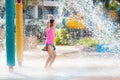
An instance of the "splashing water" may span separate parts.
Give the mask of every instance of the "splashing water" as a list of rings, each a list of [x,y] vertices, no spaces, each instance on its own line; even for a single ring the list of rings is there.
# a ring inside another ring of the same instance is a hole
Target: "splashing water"
[[[113,21],[108,17],[109,15],[107,11],[102,7],[104,6],[97,4],[99,5],[94,5],[93,2],[93,0],[61,0],[63,1],[59,1],[58,4],[60,5],[59,8],[59,16],[63,17],[67,14],[70,15],[74,15],[74,12],[76,12],[81,15],[85,17],[87,22],[87,24],[84,22],[82,22],[82,23],[87,25],[87,29],[91,31],[92,31],[92,35],[93,39],[97,40],[99,43],[100,44],[106,44],[109,45],[107,44],[111,45],[109,47],[112,51],[110,52],[119,52],[120,50],[120,46],[119,48],[120,44],[119,45],[120,37],[120,32],[118,28],[119,24],[118,23]],[[89,22],[93,24],[92,25],[88,24]],[[80,22],[80,19],[79,20]]]

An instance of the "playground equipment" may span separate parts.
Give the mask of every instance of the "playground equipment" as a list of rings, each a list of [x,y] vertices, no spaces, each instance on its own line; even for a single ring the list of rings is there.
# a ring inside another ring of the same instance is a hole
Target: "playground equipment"
[[[116,53],[120,53],[119,45],[117,44],[98,44],[96,47],[97,52],[103,52]]]
[[[63,26],[69,28],[73,29],[77,29],[86,30],[87,26],[85,17],[84,17],[79,14],[74,14],[76,15],[70,15],[72,16],[62,18],[61,22]]]
[[[23,60],[23,51],[24,47],[23,46],[24,43],[23,40],[24,42],[23,37],[24,39],[23,34],[23,7],[21,2],[17,2],[19,3],[16,3],[16,46],[17,60],[19,65],[21,65]]]
[[[14,0],[6,0],[6,46],[7,62],[8,67],[9,65],[9,70],[12,71],[13,71],[13,67],[15,66],[15,29],[14,24],[15,26],[14,22],[15,16],[14,4]],[[17,59],[20,66],[22,64],[23,56],[23,14],[22,5],[21,1],[18,0],[18,3],[16,3],[16,45]]]
[[[87,19],[87,21],[83,16],[76,14],[78,15],[74,15],[67,17],[62,18],[61,24],[62,24],[64,28],[67,27],[68,28],[75,29],[86,30],[87,29],[92,31],[93,30],[94,32],[95,27],[97,30],[97,26],[95,26],[95,24],[91,19]],[[118,53],[120,50],[118,46],[119,45],[114,44],[116,45],[110,44],[103,44],[99,43],[98,45],[97,43],[96,50],[98,52],[107,52],[114,53]],[[117,25],[115,24],[111,24],[113,25],[108,28],[112,29],[111,33],[112,31],[114,33],[116,31],[117,27]]]
[[[14,31],[15,33],[14,22],[14,0],[6,0],[6,48],[7,62],[8,67],[9,65],[9,69],[10,71],[12,67],[13,68],[14,65],[15,67],[15,38]]]

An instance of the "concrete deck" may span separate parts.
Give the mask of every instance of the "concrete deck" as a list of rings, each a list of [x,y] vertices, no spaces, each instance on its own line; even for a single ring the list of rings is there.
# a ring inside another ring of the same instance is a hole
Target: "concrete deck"
[[[23,65],[24,66],[20,67],[16,64],[15,68],[14,66],[14,71],[13,73],[9,73],[8,71],[8,67],[6,65],[6,56],[4,50],[0,55],[0,80],[120,80],[120,58],[117,54],[117,56],[90,56],[92,55],[86,56],[80,54],[82,53],[79,49],[72,46],[58,46],[57,49],[57,57],[53,65],[53,69],[47,69],[49,70],[44,69],[44,67],[46,56],[47,55],[46,52],[42,52],[40,49],[41,47],[36,48],[38,49],[29,50],[24,52],[24,60]],[[99,54],[97,53],[93,52],[95,53],[93,54]]]

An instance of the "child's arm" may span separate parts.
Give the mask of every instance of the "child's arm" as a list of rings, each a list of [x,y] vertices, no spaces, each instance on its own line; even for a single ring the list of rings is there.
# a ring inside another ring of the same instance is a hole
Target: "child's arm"
[[[50,14],[48,14],[48,18],[47,25],[47,30],[46,28],[47,32],[50,28]]]
[[[48,14],[48,21],[50,21],[50,14]]]
[[[47,30],[46,28],[47,32],[50,28],[50,23],[51,22],[47,21]]]
[[[53,26],[56,27],[56,20],[54,18],[54,22]]]

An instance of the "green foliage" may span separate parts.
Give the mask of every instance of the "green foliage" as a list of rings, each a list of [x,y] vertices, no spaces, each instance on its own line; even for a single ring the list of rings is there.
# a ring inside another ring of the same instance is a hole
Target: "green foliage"
[[[98,0],[98,1],[103,3],[104,7],[109,10],[118,10],[118,1],[120,0],[111,0],[113,1],[109,0]]]
[[[97,40],[93,40],[92,38],[86,37],[87,38],[83,38],[79,40],[79,44],[82,45],[84,45],[88,47],[96,47],[97,43],[98,44]]]
[[[70,45],[71,40],[70,42],[70,36],[71,35],[67,34],[67,30],[65,29],[57,29],[55,32],[55,37],[56,35],[55,40],[55,44],[58,45]]]
[[[36,36],[36,34],[40,33],[38,34],[43,33],[45,32],[46,24],[44,20],[32,19],[30,20],[29,20],[25,26],[25,36]]]
[[[112,1],[109,5],[109,9],[112,10],[118,10],[118,3],[116,1]]]

